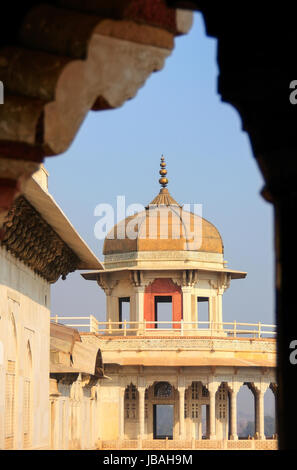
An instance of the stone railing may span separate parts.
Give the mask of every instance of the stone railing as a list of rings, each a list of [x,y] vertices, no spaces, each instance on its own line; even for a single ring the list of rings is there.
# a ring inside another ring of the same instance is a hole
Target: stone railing
[[[200,321],[196,322],[176,321],[141,321],[143,322],[131,321],[115,322],[110,320],[108,321],[98,321],[93,315],[85,316],[60,316],[56,315],[51,317],[51,320],[55,322],[62,322],[67,326],[95,333],[100,335],[127,336],[139,335],[150,336],[158,335],[189,336],[203,335],[208,336],[214,336],[245,337],[259,338],[266,337],[275,337],[276,333],[276,326],[271,324],[234,322],[216,322]]]
[[[201,449],[208,450],[236,450],[240,449],[245,450],[278,450],[278,443],[277,439],[270,439],[260,440],[250,439],[228,440],[211,440],[207,439],[199,440],[180,440],[142,439],[136,440],[108,440],[98,441],[98,450],[122,450],[126,449],[161,450],[197,450]]]

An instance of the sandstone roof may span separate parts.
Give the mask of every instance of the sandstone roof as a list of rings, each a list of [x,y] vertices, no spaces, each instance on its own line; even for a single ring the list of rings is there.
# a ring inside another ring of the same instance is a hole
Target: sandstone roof
[[[106,255],[120,253],[126,253],[138,251],[197,251],[223,254],[223,242],[219,232],[216,227],[205,219],[193,213],[183,210],[176,204],[160,202],[164,200],[160,197],[158,204],[150,204],[146,210],[132,216],[128,217],[115,226],[107,236],[104,243],[103,254]],[[124,232],[125,236],[121,236]],[[158,200],[156,197],[154,201]]]

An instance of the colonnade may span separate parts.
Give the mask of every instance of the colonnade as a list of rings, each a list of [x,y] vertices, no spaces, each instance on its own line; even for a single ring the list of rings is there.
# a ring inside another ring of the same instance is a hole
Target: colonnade
[[[228,397],[225,404],[226,416],[224,416],[224,422],[227,427],[227,435],[230,440],[238,440],[237,419],[237,399],[239,390],[243,385],[247,385],[253,394],[254,398],[255,422],[255,438],[265,440],[264,423],[264,395],[269,386],[275,395],[276,383],[262,382],[227,382],[213,381],[208,383],[202,384],[207,390],[207,398],[202,402],[207,405],[208,410],[207,417],[207,438],[211,440],[218,440],[218,398],[217,393],[223,383]],[[175,433],[175,439],[184,440],[190,437],[186,432],[185,417],[186,419],[185,407],[186,401],[186,391],[191,389],[191,384],[186,384],[181,381],[175,388],[176,398],[173,403],[176,408],[178,417],[178,433]],[[137,386],[136,414],[138,439],[146,439],[145,425],[147,417],[145,415],[146,399],[146,391],[152,384],[147,385],[142,384]],[[120,432],[119,438],[122,439],[128,438],[125,434],[125,387],[121,387],[120,400]],[[162,403],[166,404],[166,400]],[[154,384],[159,383],[155,381]]]

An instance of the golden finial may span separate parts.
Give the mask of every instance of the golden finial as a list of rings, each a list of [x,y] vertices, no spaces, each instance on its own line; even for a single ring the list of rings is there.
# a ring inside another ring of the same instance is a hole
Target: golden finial
[[[159,173],[161,176],[161,178],[159,180],[160,185],[164,188],[167,186],[168,182],[168,180],[166,176],[167,175],[166,164],[164,156],[162,154],[161,159],[160,166],[161,168],[159,172]]]

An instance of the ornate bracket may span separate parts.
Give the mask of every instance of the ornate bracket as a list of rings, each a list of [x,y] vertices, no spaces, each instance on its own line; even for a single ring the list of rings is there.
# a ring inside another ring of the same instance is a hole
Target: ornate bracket
[[[182,270],[182,275],[180,283],[181,287],[193,287],[198,281],[198,271],[196,270],[191,269],[187,269],[183,271]]]
[[[218,279],[216,280],[210,280],[208,281],[210,286],[214,289],[216,289],[218,294],[221,295],[223,294],[225,290],[227,290],[230,286],[231,279],[231,275],[227,273],[219,273],[218,275]]]
[[[136,270],[130,272],[130,280],[133,286],[136,287],[142,287],[143,285],[143,272],[141,271]]]
[[[114,288],[115,288],[119,281],[107,278],[106,276],[100,273],[97,278],[97,282],[99,286],[103,289],[106,295],[111,295]]]

